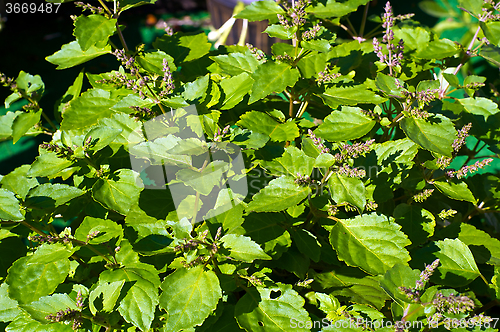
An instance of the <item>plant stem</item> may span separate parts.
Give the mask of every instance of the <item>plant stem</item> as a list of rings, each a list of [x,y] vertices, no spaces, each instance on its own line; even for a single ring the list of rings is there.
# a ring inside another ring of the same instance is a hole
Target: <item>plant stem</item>
[[[363,35],[367,18],[368,11],[369,7],[369,3],[368,2],[365,6],[362,20],[359,35],[359,37],[363,37]]]

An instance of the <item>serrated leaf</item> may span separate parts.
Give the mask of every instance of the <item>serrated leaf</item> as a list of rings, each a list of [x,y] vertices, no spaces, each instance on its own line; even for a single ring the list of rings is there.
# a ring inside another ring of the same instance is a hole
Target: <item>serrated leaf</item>
[[[274,92],[277,93],[281,93],[286,87],[295,85],[300,76],[298,70],[285,63],[266,62],[258,67],[256,71],[253,73],[252,78],[255,81],[252,86],[252,90],[250,95],[249,104],[253,103],[269,95]]]
[[[473,225],[462,223],[460,226],[460,231],[458,238],[471,249],[478,263],[485,263],[495,265],[500,265],[500,240],[492,237],[487,233],[474,227]],[[486,252],[481,249],[486,247]]]
[[[141,67],[150,72],[159,75],[164,76],[163,67],[163,62],[166,58],[168,66],[171,72],[175,72],[177,68],[172,57],[166,53],[162,51],[156,51],[152,52],[148,52],[135,58]]]
[[[253,2],[236,15],[235,18],[247,19],[251,22],[264,20],[275,19],[277,14],[284,14],[285,12],[278,4],[272,1],[257,1]]]
[[[387,99],[380,96],[363,85],[359,84],[354,86],[344,87],[331,87],[326,90],[323,94],[318,95],[326,104],[332,108],[336,108],[341,105],[346,106],[353,106],[359,104],[379,104],[386,101]]]
[[[112,128],[105,126],[96,126],[91,129],[85,136],[83,142],[87,142],[87,140],[90,140],[89,148],[87,149],[94,151],[98,151],[104,148],[113,142],[117,136],[121,134],[123,130],[116,128]]]
[[[304,229],[299,228],[292,230],[291,234],[293,241],[301,253],[309,257],[315,262],[319,262],[321,251],[321,245],[314,234]]]
[[[383,274],[397,263],[406,264],[411,259],[409,253],[404,247],[411,244],[406,235],[400,231],[401,226],[391,221],[387,217],[374,213],[359,216],[349,219],[339,219],[330,232],[330,242],[336,251],[340,260],[344,261],[351,266],[356,266],[372,274]]]
[[[90,47],[95,45],[99,42],[101,46],[116,30],[116,19],[109,19],[101,15],[96,15],[95,14],[87,16],[82,15],[78,17],[74,23],[75,27],[73,34],[76,38],[83,52],[87,51]]]
[[[107,178],[100,179],[92,186],[92,194],[95,199],[107,207],[120,213],[126,215],[129,210],[133,205],[138,203],[139,195],[144,186],[139,178],[139,174],[132,170],[128,169],[120,169]]]
[[[362,113],[360,108],[347,107],[343,107],[341,111],[334,111],[324,119],[324,122],[313,132],[319,137],[334,142],[352,140],[362,137],[372,129],[376,122],[370,117]]]
[[[239,325],[248,331],[257,332],[291,331],[291,321],[296,320],[304,324],[313,325],[307,312],[303,307],[305,301],[296,291],[292,289],[292,285],[278,284],[277,286],[268,288],[259,287],[250,289],[237,303],[235,309],[235,316]],[[297,326],[293,331],[309,331],[309,329]]]
[[[363,183],[360,179],[356,178],[352,178],[337,174],[333,174],[329,179],[328,184],[332,197],[337,204],[349,203],[357,207],[361,212],[364,208],[366,203],[366,189]]]
[[[440,264],[437,269],[440,273],[441,282],[445,285],[456,287],[464,286],[470,283],[480,275],[479,271],[473,256],[468,246],[458,239],[444,239],[446,240],[434,242],[439,249],[439,251],[435,253],[435,256],[440,259]]]
[[[268,135],[273,141],[290,141],[299,136],[299,131],[297,125],[293,122],[279,123],[266,113],[255,111],[250,111],[241,116],[240,120],[236,124],[257,132]]]
[[[8,220],[17,221],[24,220],[24,216],[21,214],[19,202],[16,198],[14,194],[10,191],[0,187],[0,219],[10,221]]]
[[[325,3],[321,2],[316,5],[317,6],[307,8],[306,12],[310,12],[316,14],[314,15],[321,18],[340,17],[344,16],[347,14],[356,11],[359,6],[367,4],[370,0],[351,0],[340,3],[334,0],[329,0]]]
[[[178,67],[182,63],[200,58],[209,52],[211,45],[208,41],[207,36],[204,32],[198,33],[181,33],[177,32],[172,36],[165,35],[162,37],[156,39],[153,43],[153,47],[161,50],[173,57],[175,63]]]
[[[99,120],[103,118],[110,117],[114,113],[111,107],[117,102],[112,99],[110,92],[100,89],[92,89],[88,90],[78,97],[70,101],[69,105],[64,114],[61,126],[61,130],[70,130],[87,128],[98,123]]]
[[[295,34],[297,30],[297,27],[287,28],[279,24],[273,24],[268,26],[264,32],[266,33],[271,37],[275,37],[284,40],[288,40],[294,38]]]
[[[42,264],[32,260],[29,256],[25,256],[14,262],[8,271],[6,281],[9,285],[9,296],[13,299],[17,300],[20,304],[26,304],[36,300],[43,296],[51,294],[57,287],[61,283],[65,280],[70,268],[70,263],[68,259],[62,259],[46,264]]]
[[[498,104],[486,98],[480,97],[476,97],[474,98],[467,98],[459,99],[458,101],[463,107],[467,112],[476,115],[480,115],[484,116],[485,120],[487,121],[489,116],[496,114],[500,111]]]
[[[224,95],[223,105],[220,110],[226,110],[232,108],[242,101],[245,96],[250,90],[254,81],[249,74],[244,72],[238,75],[224,80],[220,82]]]
[[[54,183],[56,184],[46,183],[38,186],[30,190],[27,196],[26,201],[27,206],[34,208],[47,208],[56,207],[66,203],[72,199],[81,196],[86,192],[78,188],[64,184]]]
[[[397,223],[401,225],[404,233],[407,234],[412,243],[412,246],[418,245],[426,242],[428,238],[434,234],[434,228],[436,225],[435,219],[432,213],[416,205],[409,205],[404,203],[399,205],[394,209],[394,213],[393,215]]]
[[[246,73],[250,74],[254,73],[259,65],[259,63],[255,57],[249,51],[244,53],[231,53],[227,55],[221,55],[213,57],[209,57],[213,60],[219,65],[223,72],[227,73],[229,75],[234,76],[238,75],[242,73]]]
[[[89,308],[91,312],[95,315],[98,310],[95,303],[98,298],[102,296],[102,306],[98,303],[99,311],[110,312],[114,310],[122,289],[125,283],[125,280],[118,280],[113,282],[99,282],[98,286],[91,291],[89,295]]]
[[[98,231],[99,233],[96,237],[92,238],[89,242],[91,244],[98,244],[106,242],[114,238],[123,236],[123,231],[121,226],[117,224],[113,221],[108,219],[103,219],[86,216],[82,222],[75,232],[75,238],[80,241],[87,242],[88,238],[88,235]]]
[[[224,179],[224,174],[229,170],[229,164],[223,161],[217,160],[209,164],[201,171],[186,168],[179,171],[176,174],[177,179],[186,185],[190,186],[197,192],[205,196],[210,194],[215,186],[221,187],[221,183]]]
[[[460,0],[459,2],[459,6],[469,11],[469,13],[474,14],[472,15],[478,16],[483,13],[482,12],[482,6],[484,2],[485,1],[477,0]]]
[[[445,195],[452,199],[471,202],[471,203],[476,204],[476,200],[465,182],[438,181],[435,181],[433,184],[437,189]]]
[[[127,321],[143,331],[147,331],[151,326],[153,320],[156,307],[159,302],[158,292],[158,288],[160,284],[158,273],[154,267],[150,265],[142,263],[136,263],[111,271],[109,270],[102,272],[99,278],[99,284],[104,283],[112,283],[118,281],[125,281],[125,285],[131,285],[126,294],[120,302],[118,309],[121,316]]]
[[[457,134],[453,124],[449,119],[439,114],[433,116],[426,119],[422,119],[407,117],[400,121],[400,127],[411,140],[423,148],[433,152],[436,152],[445,156],[451,157],[452,149],[453,151],[452,145],[457,136]]]
[[[34,177],[49,177],[53,176],[72,165],[74,162],[64,158],[59,158],[55,152],[47,152],[36,157],[36,159],[31,166],[30,170],[28,171],[27,176]]]
[[[293,146],[291,146],[286,148],[284,154],[280,157],[275,159],[275,168],[281,168],[275,172],[278,174],[283,174],[290,175],[294,177],[301,176],[307,176],[311,175],[313,168],[315,160],[304,153],[304,152]]]
[[[44,318],[49,315],[53,315],[59,311],[63,311],[69,308],[73,310],[77,310],[76,303],[70,298],[68,294],[52,294],[54,295],[46,296],[42,297],[36,301],[21,306],[25,311],[29,313],[32,318],[40,322],[44,323],[48,323],[48,320]]]
[[[165,278],[161,286],[163,292],[160,297],[160,307],[167,312],[166,318],[165,332],[176,332],[184,329],[188,329],[201,324],[216,307],[222,295],[222,293],[217,276],[213,271],[205,271],[203,266],[198,266],[188,269],[182,268],[177,270]]]
[[[31,258],[31,260],[40,264],[46,264],[61,260],[65,260],[69,258],[79,247],[72,248],[60,243],[55,243],[51,244],[45,243],[39,246]]]
[[[34,126],[39,122],[42,114],[42,110],[35,113],[22,113],[17,116],[14,120],[12,126],[12,135],[14,144],[30,130]]]
[[[199,78],[193,82],[187,83],[184,87],[183,97],[187,100],[195,100],[204,96],[208,88],[209,82],[209,75],[205,75],[205,76]]]
[[[282,214],[274,213],[251,213],[246,217],[242,227],[245,231],[245,235],[249,236],[262,247],[265,252],[274,258],[277,258],[292,244],[289,232],[280,225],[284,222],[284,217]]]
[[[56,69],[66,69],[84,63],[97,57],[111,52],[111,46],[107,45],[103,48],[98,48],[94,46],[89,47],[89,49],[85,51],[82,50],[77,40],[63,45],[61,49],[52,55],[47,57],[46,56],[46,60],[51,63],[58,66]]]
[[[399,263],[395,265],[385,273],[383,278],[380,282],[381,286],[392,299],[402,307],[412,302],[403,292],[398,289],[401,287],[414,288],[417,280],[419,279],[420,271],[416,270],[413,270],[408,266]]]
[[[313,77],[317,75],[317,74],[325,69],[326,65],[327,54],[321,53],[319,54],[315,54],[308,56],[302,57],[297,64],[297,68],[298,67],[303,77],[308,79]]]
[[[482,22],[481,20],[480,25],[482,30],[488,41],[496,46],[500,46],[500,22]]]
[[[428,43],[425,48],[418,51],[415,56],[419,58],[426,59],[441,59],[453,56],[454,55],[459,52],[459,48],[456,43],[450,40],[445,38],[446,39],[435,40]]]
[[[6,327],[5,331],[8,332],[73,332],[71,325],[67,325],[61,322],[59,323],[53,323],[47,324],[39,322],[33,319],[26,313],[21,313]]]
[[[8,295],[8,289],[9,285],[6,283],[2,283],[0,286],[0,322],[8,322],[14,320],[16,316],[20,314],[21,311],[18,307],[18,302],[12,299]]]
[[[253,199],[246,208],[247,211],[264,212],[276,212],[284,210],[291,206],[295,205],[299,203],[308,196],[311,191],[310,187],[302,187],[295,183],[293,178],[289,177],[280,177],[269,182],[269,184],[253,197]]]
[[[226,234],[221,238],[221,242],[222,242],[225,248],[229,249],[230,253],[229,256],[237,260],[250,263],[257,259],[268,260],[272,258],[264,252],[258,244],[253,241],[248,237],[242,235],[230,234]]]
[[[0,116],[0,139],[3,140],[12,136],[12,125],[15,119],[19,113],[17,112],[7,112],[7,114]]]

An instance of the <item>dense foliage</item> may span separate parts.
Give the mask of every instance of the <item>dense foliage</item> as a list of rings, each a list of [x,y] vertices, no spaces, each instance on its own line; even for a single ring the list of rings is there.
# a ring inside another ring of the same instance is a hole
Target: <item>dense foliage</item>
[[[23,97],[30,102],[21,110],[0,116],[0,137],[17,140],[26,135],[46,135],[36,160],[0,177],[0,320],[8,331],[240,331],[466,331],[497,331],[493,308],[500,298],[499,178],[492,165],[498,157],[500,119],[498,81],[479,74],[496,73],[500,64],[500,1],[463,0],[458,8],[446,8],[427,0],[421,8],[437,16],[455,15],[432,29],[421,25],[411,14],[394,12],[389,2],[382,13],[369,13],[369,0],[332,0],[258,1],[246,7],[235,17],[249,21],[270,20],[266,34],[289,42],[275,43],[270,56],[250,45],[221,46],[213,50],[204,33],[167,32],[153,43],[153,49],[128,47],[118,20],[121,12],[155,0],[100,1],[100,7],[78,3],[84,13],[74,18],[74,40],[46,59],[60,70],[76,66],[100,56],[116,56],[118,70],[96,74],[81,72],[55,106],[54,122],[38,104],[44,93],[43,78],[20,71],[18,78],[0,77],[1,83],[13,92],[5,101],[6,107]],[[462,44],[438,36],[449,28],[467,27]],[[348,17],[359,9],[363,19],[357,32]],[[54,220],[72,222],[66,229],[56,230]],[[336,37],[346,31],[352,36],[348,41]],[[367,22],[377,27],[365,34]],[[82,91],[86,80],[92,87]]]

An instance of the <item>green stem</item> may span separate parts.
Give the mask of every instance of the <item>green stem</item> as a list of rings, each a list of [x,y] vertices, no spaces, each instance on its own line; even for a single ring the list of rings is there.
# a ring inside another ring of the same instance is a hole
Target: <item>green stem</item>
[[[299,109],[299,111],[296,117],[297,118],[301,118],[304,113],[309,103],[308,99],[307,101],[306,99],[301,105]]]
[[[365,6],[362,20],[359,35],[359,37],[363,37],[363,35],[367,18],[368,11],[369,7],[369,3],[368,2]]]
[[[42,111],[42,115],[44,118],[55,131],[57,131],[57,127],[55,125],[46,114]]]
[[[107,11],[109,15],[113,16],[113,13],[107,6],[104,2],[103,0],[98,0],[102,7]]]

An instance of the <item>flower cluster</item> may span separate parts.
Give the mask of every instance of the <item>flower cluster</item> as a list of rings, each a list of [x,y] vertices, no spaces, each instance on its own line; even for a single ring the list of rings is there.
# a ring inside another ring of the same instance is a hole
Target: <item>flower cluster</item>
[[[327,211],[329,216],[335,216],[337,214],[338,210],[338,209],[336,205],[330,204],[332,205],[328,205]]]
[[[356,158],[360,155],[364,155],[371,150],[371,145],[374,143],[375,139],[371,139],[363,143],[345,144],[340,147],[342,152],[336,153],[334,157],[337,162],[341,162],[349,158]]]
[[[388,52],[388,55],[385,55],[382,51],[382,47],[376,37],[374,37],[373,42],[374,50],[379,58],[380,62],[387,64],[389,68],[391,77],[393,74],[393,67],[400,66],[400,62],[403,58],[404,42],[401,38],[396,46],[393,42],[394,38],[394,33],[392,29],[394,25],[394,21],[397,19],[404,19],[409,15],[394,17],[393,15],[392,6],[388,0],[385,7],[385,12],[382,18],[383,23],[382,27],[385,29],[384,34],[382,41],[386,44],[386,48]]]
[[[373,111],[374,110],[361,110],[361,112],[367,116],[368,116],[374,119],[379,121],[381,120],[381,116]]]
[[[430,115],[428,112],[419,108],[411,108],[409,113],[411,117],[419,119],[425,119],[429,117]]]
[[[457,179],[460,179],[466,176],[470,173],[471,174],[485,167],[493,161],[493,159],[492,158],[489,158],[476,162],[472,165],[465,166],[460,169],[457,171],[448,171],[446,174],[450,177],[454,177],[455,175]]]
[[[332,73],[328,66],[327,66],[324,71],[322,71],[318,72],[317,76],[316,81],[319,85],[332,82],[336,79],[342,75],[339,73]]]
[[[227,134],[230,128],[230,125],[226,125],[228,126],[224,127],[222,131],[220,130],[222,129],[218,128],[216,133],[214,135],[214,142],[222,142],[222,138]]]
[[[321,28],[321,26],[320,24],[316,24],[311,28],[303,33],[302,35],[302,39],[306,41],[314,38],[317,36]]]
[[[82,11],[84,11],[88,10],[92,12],[92,14],[102,14],[104,13],[104,9],[100,7],[96,7],[86,3],[82,2],[75,2],[75,6],[77,7],[81,7],[82,9]]]
[[[440,169],[444,169],[449,166],[453,158],[442,156],[436,160],[436,164]]]
[[[300,186],[305,186],[311,183],[311,179],[309,175],[302,176],[300,173],[296,173],[297,177],[294,182],[297,184],[302,185]]]
[[[365,207],[367,211],[374,211],[378,208],[378,204],[374,201],[369,201],[367,202]]]
[[[53,235],[47,234],[49,235],[36,235],[30,236],[29,235],[28,240],[35,242],[42,243],[40,244],[47,243],[51,244],[56,243],[62,243],[66,244],[72,241],[68,234],[64,234],[63,236]]]
[[[162,82],[163,91],[161,91],[158,97],[161,99],[165,97],[167,95],[171,94],[175,88],[175,86],[173,82],[172,74],[167,59],[163,59],[162,68],[163,75]]]
[[[80,310],[84,309],[83,308],[83,300],[84,302],[81,291],[80,290],[77,292],[76,301],[76,307]]]
[[[97,230],[97,231],[92,232],[87,235],[87,242],[88,242],[99,235],[100,233],[101,232]]]
[[[465,144],[466,139],[469,135],[469,132],[472,126],[472,123],[468,123],[468,124],[463,126],[458,132],[458,137],[454,141],[452,145],[454,151],[457,152],[459,151],[461,147]]]
[[[426,189],[419,193],[413,196],[413,200],[416,202],[421,203],[423,202],[431,196],[434,190],[435,189]]]
[[[337,169],[337,174],[349,177],[360,178],[362,178],[366,176],[366,171],[362,169],[354,168],[350,168],[350,166],[346,164],[345,164]]]
[[[1,84],[5,87],[7,87],[11,89],[12,90],[16,90],[17,88],[17,86],[14,79],[6,76],[5,74],[0,72],[0,84]]]
[[[70,159],[74,152],[71,147],[65,147],[67,146],[62,147],[55,144],[49,143],[43,143],[39,145],[41,146],[40,147],[47,150],[48,151],[54,152],[60,157]]]
[[[426,265],[425,269],[421,273],[419,279],[417,280],[414,288],[408,287],[398,287],[410,300],[416,302],[420,301],[420,293],[425,287],[426,282],[428,281],[431,275],[432,275],[439,264],[439,259],[437,259],[429,265]]]
[[[282,55],[278,55],[276,56],[276,60],[280,62],[291,63],[293,62],[293,58],[288,54],[284,54]]]
[[[77,330],[83,326],[82,316],[80,311],[75,309],[67,308],[68,309],[58,311],[56,314],[50,314],[45,317],[45,319],[54,322],[56,322],[73,321],[72,329]]]
[[[438,215],[440,219],[445,220],[454,216],[457,212],[456,210],[450,209],[447,210],[443,209]]]
[[[320,138],[319,138],[315,135],[311,129],[308,129],[308,134],[311,139],[316,147],[320,150],[320,153],[328,153],[330,150],[326,147],[325,147]]]
[[[450,294],[449,296],[445,296],[440,292],[436,294],[436,295],[432,303],[435,307],[437,311],[442,312],[446,312],[450,314],[455,314],[464,313],[473,310],[475,305],[473,300],[466,296],[462,295],[458,295]]]
[[[149,108],[145,107],[133,106],[129,106],[134,112],[131,113],[130,116],[136,119],[140,119],[143,120],[148,119],[148,120],[152,118],[157,114]]]
[[[247,48],[249,49],[253,56],[255,56],[257,60],[261,60],[264,62],[266,61],[264,52],[253,46],[252,44],[246,43]]]
[[[286,28],[297,27],[304,25],[306,22],[306,18],[307,12],[306,14],[305,8],[310,2],[310,0],[297,0],[292,3],[292,7],[286,1],[282,1],[279,3],[283,6],[287,13],[288,18],[283,15],[277,14],[278,18],[281,25]],[[290,19],[289,21],[288,16]]]
[[[492,0],[486,0],[483,2],[492,6],[491,8],[482,8],[482,14],[480,14],[478,18],[480,22],[495,21],[500,20],[500,14],[495,14],[495,11],[499,11],[500,9],[500,2],[496,3]]]

